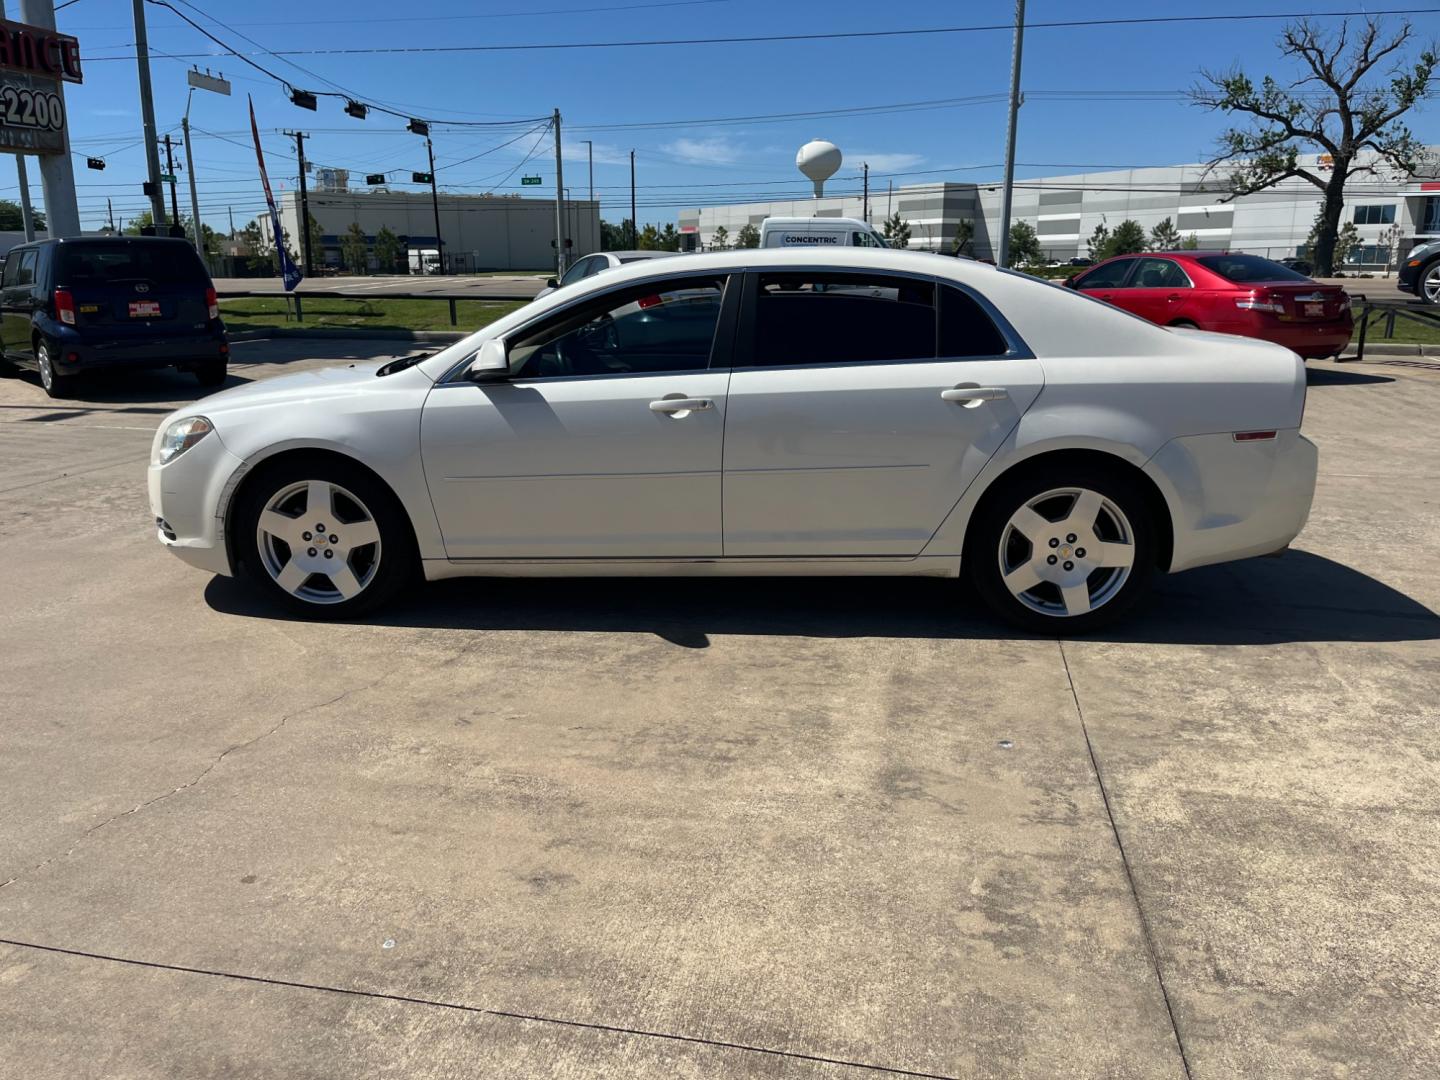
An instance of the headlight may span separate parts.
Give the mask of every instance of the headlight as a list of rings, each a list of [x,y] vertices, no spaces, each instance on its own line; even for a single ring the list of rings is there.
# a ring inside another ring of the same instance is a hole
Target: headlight
[[[182,454],[214,430],[209,420],[201,415],[175,421],[166,428],[161,438],[157,452],[157,463],[165,464]]]

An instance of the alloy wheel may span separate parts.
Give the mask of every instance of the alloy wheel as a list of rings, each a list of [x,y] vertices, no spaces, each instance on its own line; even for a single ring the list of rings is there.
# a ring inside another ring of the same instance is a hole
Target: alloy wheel
[[[310,604],[338,604],[358,597],[376,577],[382,556],[379,527],[369,508],[349,490],[326,480],[310,479],[287,484],[266,501],[256,524],[256,542],[262,565],[274,582],[291,595]]]
[[[1078,487],[1050,489],[1027,500],[1009,519],[1001,533],[998,554],[1001,578],[1008,591],[1025,606],[1038,614],[1062,618],[1082,616],[1103,606],[1118,594],[1133,571],[1136,533],[1119,505],[1094,490]]]
[[[1422,285],[1424,297],[1431,304],[1440,303],[1440,262],[1439,260],[1426,269]]]
[[[49,353],[48,347],[42,344],[37,351],[37,361],[40,379],[43,387],[48,393],[54,388],[55,375]]]

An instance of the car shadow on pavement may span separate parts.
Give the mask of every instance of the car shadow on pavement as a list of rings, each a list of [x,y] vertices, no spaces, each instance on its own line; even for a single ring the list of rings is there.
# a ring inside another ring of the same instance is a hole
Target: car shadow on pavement
[[[1309,367],[1307,371],[1307,384],[1312,387],[1385,383],[1392,383],[1396,381],[1393,377],[1372,374],[1354,370],[1343,370]]]
[[[359,620],[372,625],[433,629],[650,633],[682,647],[707,648],[713,635],[762,635],[837,638],[857,637],[967,639],[1027,637],[990,617],[968,586],[949,580],[910,578],[469,579],[417,585],[409,597]],[[1289,641],[1400,641],[1440,639],[1440,616],[1404,594],[1346,566],[1300,550],[1279,559],[1264,558],[1162,578],[1147,606],[1091,639],[1118,642],[1188,644],[1266,644]],[[216,576],[204,592],[212,609],[237,616],[284,620],[292,618],[243,582]]]
[[[166,369],[122,372],[94,373],[82,376],[64,398],[47,399],[43,402],[61,409],[73,402],[80,406],[90,403],[118,404],[167,403],[168,407],[159,412],[171,412],[177,403],[186,402],[248,383],[254,380],[231,372],[221,386],[201,387],[192,374]],[[39,374],[27,369],[12,376],[41,389]]]

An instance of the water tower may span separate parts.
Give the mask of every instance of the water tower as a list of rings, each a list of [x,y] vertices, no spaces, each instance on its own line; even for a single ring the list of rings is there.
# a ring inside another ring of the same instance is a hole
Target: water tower
[[[838,172],[843,160],[840,149],[832,143],[824,140],[812,140],[801,147],[797,153],[796,164],[800,171],[813,182],[815,198],[823,197],[824,182]]]

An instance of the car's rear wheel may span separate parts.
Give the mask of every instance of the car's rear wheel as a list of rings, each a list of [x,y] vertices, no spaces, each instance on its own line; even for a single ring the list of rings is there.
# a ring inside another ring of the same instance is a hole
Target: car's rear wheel
[[[966,549],[966,561],[978,592],[998,614],[1025,629],[1039,633],[1066,635],[1094,630],[1125,614],[1148,592],[1155,572],[1155,530],[1145,496],[1136,484],[1118,472],[1092,466],[1029,471],[1008,482],[982,505]]]
[[[1417,293],[1424,302],[1431,305],[1440,304],[1440,259],[1435,259],[1420,271]]]
[[[204,361],[194,366],[193,372],[200,385],[204,387],[214,387],[223,384],[227,378],[228,370],[227,362],[223,359]]]
[[[36,360],[41,383],[48,396],[52,398],[67,398],[73,396],[74,377],[60,374],[55,370],[53,350],[49,343],[42,339],[36,343]]]
[[[313,618],[343,618],[364,612],[388,600],[412,578],[416,564],[413,543],[400,502],[365,470],[339,462],[298,460],[268,470],[247,484],[236,520],[236,545],[245,575],[289,610]]]

